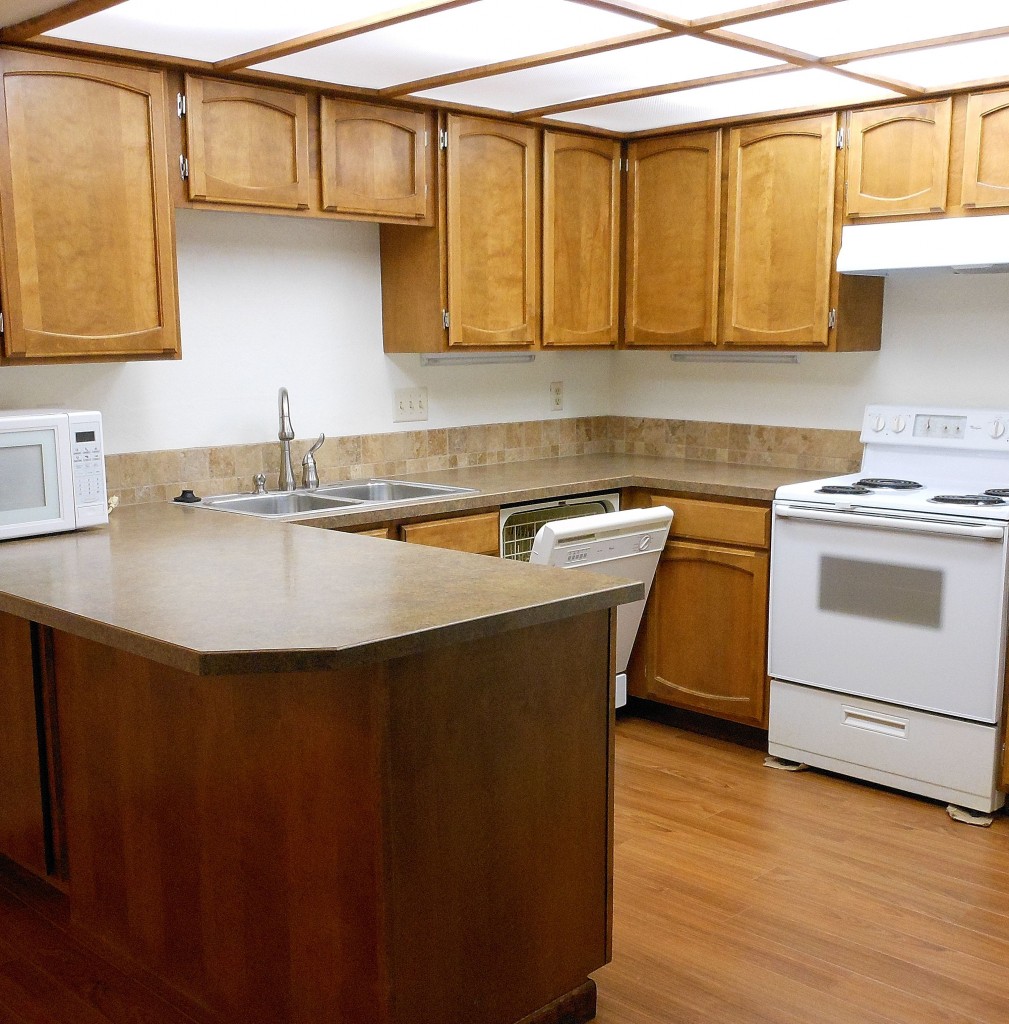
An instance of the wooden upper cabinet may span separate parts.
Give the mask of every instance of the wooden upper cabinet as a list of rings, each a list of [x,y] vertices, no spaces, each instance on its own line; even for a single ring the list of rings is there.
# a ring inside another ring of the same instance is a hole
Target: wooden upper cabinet
[[[628,151],[628,225],[626,249],[626,298],[624,342],[630,346],[713,345],[716,339],[719,245],[721,132],[710,131],[632,143]]]
[[[836,113],[774,123],[736,128],[729,131],[726,263],[723,302],[723,338],[726,343],[750,346],[828,346],[835,222]]]
[[[308,99],[303,93],[186,75],[186,128],[189,171],[189,198],[193,200],[305,210],[310,203]]]
[[[429,217],[430,189],[427,149],[431,141],[428,115],[421,112],[322,97],[320,115],[322,203],[325,210],[358,215],[409,220],[423,220]]]
[[[449,346],[534,345],[539,339],[540,240],[539,235],[540,178],[539,132],[530,126],[452,115],[448,116],[447,187],[447,247]]]
[[[4,354],[7,359],[26,361],[73,361],[83,359],[176,355],[179,346],[172,213],[168,182],[164,76],[160,71],[17,51],[0,53],[4,99],[0,116],[0,212],[2,216],[2,295],[5,317]]]
[[[544,137],[543,310],[543,346],[590,345],[606,346],[617,343],[619,326],[620,143],[612,140],[549,132]]]
[[[850,112],[849,117],[846,204],[846,214],[850,217],[869,217],[943,212],[946,208],[947,183],[949,163],[952,100],[947,99]]]
[[[964,146],[964,158],[961,202],[964,207],[981,208],[1009,206],[1009,89],[996,92],[972,94],[967,97]]]

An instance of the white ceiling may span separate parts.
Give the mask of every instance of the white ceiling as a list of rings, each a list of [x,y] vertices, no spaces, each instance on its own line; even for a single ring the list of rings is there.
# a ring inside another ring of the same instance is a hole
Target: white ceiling
[[[749,0],[614,0],[341,0],[110,0],[106,9],[67,24],[49,26],[40,42],[65,40],[203,62],[212,70],[215,63],[249,55],[239,66],[312,83],[363,89],[378,96],[419,99],[591,127],[626,134],[784,111],[841,107],[882,100],[913,98],[934,90],[1009,84],[1009,3],[1004,0],[779,0],[755,5]],[[2,0],[0,26],[9,26],[67,5],[49,0]],[[342,29],[345,36],[283,54],[253,53],[315,32]]]

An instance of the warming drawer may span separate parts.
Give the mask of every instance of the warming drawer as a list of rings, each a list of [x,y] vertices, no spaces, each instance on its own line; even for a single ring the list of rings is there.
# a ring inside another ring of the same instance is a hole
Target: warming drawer
[[[999,735],[999,727],[961,720],[771,679],[768,752],[776,756],[989,813],[1002,805],[1006,797],[996,790],[995,766]]]

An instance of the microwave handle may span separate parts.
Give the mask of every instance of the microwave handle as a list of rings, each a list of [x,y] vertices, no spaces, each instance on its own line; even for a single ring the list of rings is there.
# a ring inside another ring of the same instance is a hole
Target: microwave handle
[[[831,523],[904,532],[911,532],[985,540],[1003,540],[1005,535],[1004,527],[993,525],[971,525],[939,522],[934,520],[900,519],[866,514],[824,511],[802,507],[775,504],[774,515],[779,518],[802,519],[825,523]]]

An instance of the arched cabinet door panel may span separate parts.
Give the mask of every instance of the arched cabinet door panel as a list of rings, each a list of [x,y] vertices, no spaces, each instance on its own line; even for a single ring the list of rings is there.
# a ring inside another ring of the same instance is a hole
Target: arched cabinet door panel
[[[1009,89],[992,93],[972,94],[968,97],[965,128],[964,161],[962,187],[962,206],[974,208],[1009,207]]]
[[[849,117],[846,211],[848,217],[865,217],[938,213],[946,209],[952,102],[946,99],[898,106],[852,111]]]
[[[427,148],[433,144],[428,115],[422,112],[346,101],[323,97],[321,101],[321,166],[323,208],[334,212],[409,220],[422,220],[428,217],[431,187],[428,177]]]
[[[186,127],[189,170],[189,196],[191,200],[305,210],[310,204],[308,98],[303,93],[186,75]]]
[[[707,346],[716,343],[719,251],[721,132],[709,131],[630,143],[628,150],[625,345],[630,346]]]
[[[707,544],[678,541],[667,544],[654,581],[650,607],[647,657],[647,697],[747,724],[761,726],[766,721],[766,626],[769,556],[766,551],[725,548]]]
[[[620,146],[618,141],[570,134],[546,132],[544,142],[543,305],[543,347],[578,346],[611,346],[617,343],[619,327]]]
[[[18,51],[0,53],[3,98],[0,121],[0,215],[2,221],[4,356],[9,361],[46,362],[176,356],[179,345],[172,211],[168,183],[163,72]]]
[[[447,185],[447,254],[449,309],[449,345],[492,347],[499,345],[533,345],[540,336],[539,135],[537,129],[523,125],[451,115],[448,119]]]
[[[830,114],[730,130],[728,145],[728,184],[725,283],[722,304],[723,340],[728,344],[751,347],[828,346],[835,223],[834,208],[837,114]]]

